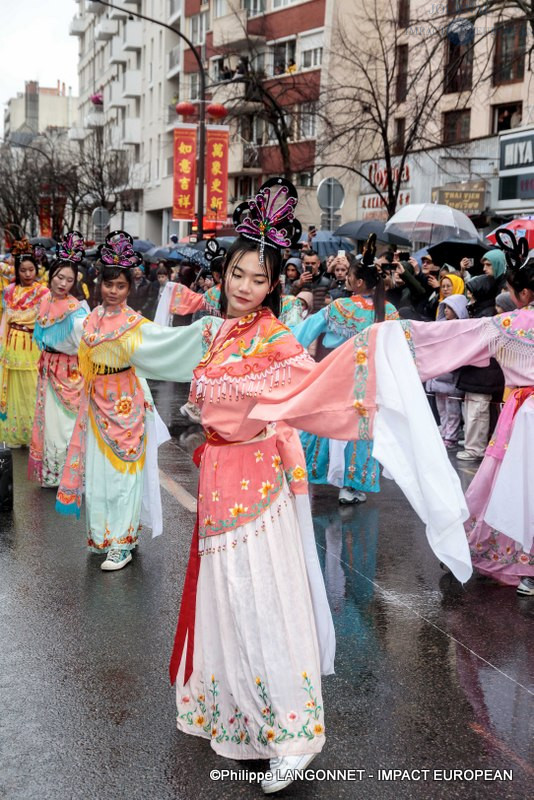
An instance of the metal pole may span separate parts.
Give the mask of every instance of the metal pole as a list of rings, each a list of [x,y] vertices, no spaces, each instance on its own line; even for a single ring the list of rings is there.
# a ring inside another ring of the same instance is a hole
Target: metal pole
[[[198,240],[202,242],[204,234],[203,222],[204,208],[204,187],[205,165],[205,110],[206,76],[204,67],[198,51],[191,41],[180,31],[172,26],[138,12],[101,0],[95,0],[102,5],[112,9],[121,11],[130,16],[136,17],[170,30],[185,42],[194,55],[199,69],[201,99],[199,105],[199,144],[198,167],[197,206],[198,230]]]

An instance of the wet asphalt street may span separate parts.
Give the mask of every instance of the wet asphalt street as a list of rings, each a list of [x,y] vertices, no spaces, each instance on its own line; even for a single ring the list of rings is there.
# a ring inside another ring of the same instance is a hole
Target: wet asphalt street
[[[244,767],[216,756],[205,740],[177,733],[174,723],[174,693],[168,683],[167,668],[194,519],[189,496],[196,492],[196,472],[187,452],[199,443],[198,429],[188,427],[177,411],[185,395],[184,387],[160,385],[155,393],[161,415],[172,426],[173,440],[162,448],[160,466],[167,476],[163,493],[165,534],[154,542],[146,532],[132,564],[119,573],[101,573],[99,556],[86,554],[82,523],[54,514],[54,492],[26,482],[27,451],[15,451],[15,512],[0,515],[0,797],[9,800],[189,800],[193,798],[260,798],[261,789],[242,780],[211,781],[210,770]],[[337,633],[336,674],[323,680],[327,734],[326,747],[312,766],[320,779],[323,769],[352,770],[351,780],[296,782],[279,796],[295,798],[406,798],[525,799],[534,795],[534,599],[516,597],[515,590],[474,579],[463,588],[440,569],[426,542],[423,527],[393,483],[383,480],[383,490],[360,507],[338,507],[336,490],[328,487],[313,488],[313,506],[317,541]],[[473,770],[491,770],[496,780],[474,780]],[[265,767],[265,761],[245,764],[251,775]],[[411,771],[392,780],[391,769]],[[461,476],[468,482],[474,470],[467,466]],[[504,770],[512,771],[512,779],[498,780]]]

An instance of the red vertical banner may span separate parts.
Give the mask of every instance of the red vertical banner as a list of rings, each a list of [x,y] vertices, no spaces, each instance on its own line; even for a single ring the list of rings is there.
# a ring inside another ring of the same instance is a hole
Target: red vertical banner
[[[206,221],[225,222],[228,211],[228,166],[229,126],[216,125],[206,127],[206,183],[207,190],[206,209]]]
[[[173,191],[173,208],[172,217],[173,221],[185,220],[190,221],[195,219],[195,194],[196,176],[197,126],[178,124],[174,130],[174,168]]]
[[[39,200],[39,217],[40,237],[52,237],[52,222],[51,218],[52,214],[52,204],[50,196],[41,196]]]

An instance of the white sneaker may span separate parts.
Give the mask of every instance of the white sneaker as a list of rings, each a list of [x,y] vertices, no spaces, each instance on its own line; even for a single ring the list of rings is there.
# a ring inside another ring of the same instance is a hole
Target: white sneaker
[[[293,756],[287,756],[280,758],[274,758],[270,760],[270,769],[272,776],[271,780],[263,779],[261,784],[264,794],[274,793],[283,789],[292,783],[294,779],[293,772],[297,770],[304,770],[318,754],[314,753],[312,754]]]
[[[338,500],[340,504],[344,505],[353,504],[357,504],[366,502],[367,498],[366,494],[364,492],[358,491],[348,487],[343,487],[339,492]]]
[[[461,450],[456,453],[456,458],[462,460],[471,461],[475,461],[480,460],[484,457],[472,454],[469,451]]]
[[[101,565],[101,570],[108,571],[112,571],[119,570],[126,566],[132,559],[131,551],[118,547],[112,547],[108,552],[104,561]]]
[[[517,588],[517,594],[524,596],[534,596],[534,578],[527,576],[522,578]]]

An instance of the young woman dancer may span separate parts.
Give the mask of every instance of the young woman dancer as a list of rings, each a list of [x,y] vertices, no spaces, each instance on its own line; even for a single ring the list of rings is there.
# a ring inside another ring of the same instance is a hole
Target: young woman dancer
[[[83,380],[78,368],[77,352],[81,338],[84,318],[89,311],[70,293],[76,286],[78,267],[84,256],[84,240],[79,232],[71,231],[57,247],[57,255],[49,270],[49,281],[50,293],[41,300],[34,330],[34,340],[41,351],[38,369],[37,395],[28,466],[28,478],[39,481],[43,487],[58,487],[80,403]]]
[[[221,307],[226,318],[206,355],[195,370],[190,398],[199,404],[207,439],[200,463],[198,511],[171,666],[171,676],[177,687],[178,729],[210,739],[215,752],[232,759],[271,759],[272,779],[263,780],[264,792],[277,791],[292,782],[287,770],[304,768],[324,746],[325,736],[321,675],[333,672],[334,638],[332,622],[316,551],[306,486],[306,469],[297,433],[281,423],[274,426],[250,419],[249,412],[264,392],[276,398],[303,379],[316,365],[279,319],[281,249],[300,236],[300,226],[293,216],[298,196],[292,184],[282,179],[272,179],[262,186],[255,199],[237,208],[233,215],[239,237],[227,252],[221,291]]]
[[[44,296],[48,294],[48,289],[37,281],[37,263],[32,253],[31,244],[25,239],[13,245],[12,252],[15,256],[15,282],[8,285],[4,290],[2,296],[3,313],[0,328],[0,440],[4,440],[11,448],[29,445],[31,439],[37,382],[37,365],[40,355],[39,349],[32,339],[34,326],[40,302]]]
[[[123,231],[115,231],[109,235],[100,250],[102,303],[86,319],[78,353],[79,367],[84,383],[80,406],[57,495],[56,508],[60,513],[80,515],[82,495],[85,489],[88,546],[91,551],[107,555],[101,566],[106,571],[118,570],[130,562],[136,545],[141,520],[153,528],[153,536],[161,533],[162,524],[157,461],[157,445],[168,438],[167,430],[155,411],[146,379],[188,381],[217,322],[208,317],[185,328],[167,329],[150,322],[127,306],[127,299],[132,280],[131,268],[137,266],[139,259],[133,250],[133,239]]]
[[[291,184],[282,178],[267,180],[254,199],[237,207],[233,218],[240,237],[227,251],[220,300],[226,319],[194,374],[190,397],[199,404],[207,441],[201,454],[197,516],[169,673],[176,686],[179,730],[209,739],[216,753],[234,759],[269,758],[271,771],[262,782],[264,793],[276,792],[291,783],[294,769],[303,769],[323,747],[325,731],[320,676],[333,671],[334,633],[316,550],[305,480],[304,458],[298,435],[284,421],[290,419],[301,428],[326,436],[370,438],[373,395],[377,385],[373,369],[359,355],[366,355],[370,327],[317,365],[277,317],[279,289],[280,248],[289,246],[301,230],[293,215],[298,196]],[[425,521],[432,547],[464,580],[472,573],[462,522],[460,483],[447,458],[401,330],[396,330],[402,373],[410,371],[408,388],[396,386],[390,363],[384,367],[387,396],[379,410],[383,417],[393,404],[398,436],[391,434],[384,450],[389,454],[392,440],[403,456],[387,463]],[[343,373],[327,362],[350,345]],[[434,464],[435,482],[414,471],[422,457],[423,467]],[[414,451],[413,466],[407,458]]]
[[[351,258],[349,267],[348,282],[353,295],[349,298],[339,298],[299,324],[293,331],[296,339],[307,348],[322,334],[325,334],[322,346],[331,351],[375,322],[380,322],[386,319],[398,319],[398,314],[394,306],[385,302],[385,294],[383,276],[374,266],[376,238],[370,237],[365,249],[363,261],[359,263]],[[332,484],[339,487],[339,504],[351,504],[365,502],[367,492],[378,492],[380,488],[379,482],[380,470],[378,462],[372,457],[372,441],[361,440],[349,442],[328,439],[303,432],[301,438],[305,454],[309,482],[317,484]]]
[[[473,564],[479,572],[507,585],[516,586],[519,594],[534,595],[533,507],[531,485],[532,477],[528,471],[529,455],[533,447],[531,418],[534,412],[534,260],[525,261],[528,255],[526,239],[517,243],[509,231],[498,231],[497,240],[505,250],[510,268],[506,274],[509,289],[517,310],[495,316],[463,321],[453,321],[444,326],[427,323],[408,323],[418,369],[423,380],[444,370],[452,370],[464,365],[487,366],[492,355],[504,371],[507,398],[481,464],[466,494],[470,517],[466,527]]]

